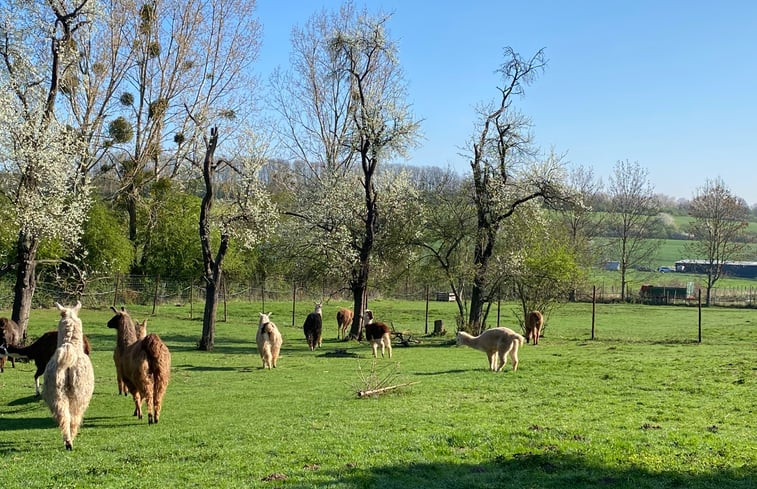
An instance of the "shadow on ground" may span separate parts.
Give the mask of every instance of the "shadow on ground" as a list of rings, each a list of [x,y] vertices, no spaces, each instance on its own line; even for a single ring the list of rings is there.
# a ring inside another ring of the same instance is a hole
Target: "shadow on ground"
[[[287,474],[270,474],[265,477],[278,476],[282,487],[304,488],[309,487],[400,488],[555,488],[625,488],[632,489],[655,488],[717,488],[744,489],[757,487],[757,474],[754,467],[746,467],[735,470],[716,470],[704,475],[673,472],[651,472],[636,468],[614,468],[595,465],[580,457],[555,454],[540,454],[524,453],[506,457],[501,456],[483,464],[449,463],[417,463],[404,466],[382,466],[365,469],[349,464],[339,471],[313,473],[313,480],[305,484],[295,482],[287,483]]]

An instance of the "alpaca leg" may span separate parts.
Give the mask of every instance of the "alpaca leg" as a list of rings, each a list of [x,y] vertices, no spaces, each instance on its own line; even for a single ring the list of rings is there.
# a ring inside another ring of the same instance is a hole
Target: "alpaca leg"
[[[135,410],[134,411],[133,416],[137,416],[140,421],[143,417],[142,408],[142,399],[140,394],[138,390],[133,393],[133,398],[135,406]]]
[[[499,357],[501,362],[501,364],[497,370],[498,371],[500,371],[505,368],[507,359],[507,356],[509,352],[512,347],[512,343],[509,347],[510,348],[505,348],[501,349],[499,353]]]
[[[64,445],[67,450],[72,450],[71,423],[71,416],[69,412],[68,399],[58,398],[60,399],[56,399],[56,403],[54,407],[54,417],[58,424],[63,437]]]
[[[374,358],[377,358],[378,346],[378,344],[374,341],[371,342],[372,350],[372,354]]]
[[[389,358],[392,358],[392,349],[391,338],[387,336],[385,337],[384,338],[384,342],[388,351]]]
[[[513,364],[513,372],[517,372],[518,362],[518,345],[517,340],[516,340],[510,352],[510,356]]]
[[[497,366],[497,356],[496,358],[497,353],[495,352],[488,352],[487,355],[489,362],[489,368],[491,371],[495,371]]]

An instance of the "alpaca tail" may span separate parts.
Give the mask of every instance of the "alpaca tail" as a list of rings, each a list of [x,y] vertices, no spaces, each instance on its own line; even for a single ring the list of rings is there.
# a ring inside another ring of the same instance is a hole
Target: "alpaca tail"
[[[519,346],[523,346],[526,342],[526,338],[523,335],[517,334],[517,341],[519,342]]]
[[[148,363],[154,379],[154,384],[156,389],[164,390],[168,383],[170,376],[171,357],[168,349],[157,334],[151,333],[146,336],[142,341],[142,349],[146,354]]]

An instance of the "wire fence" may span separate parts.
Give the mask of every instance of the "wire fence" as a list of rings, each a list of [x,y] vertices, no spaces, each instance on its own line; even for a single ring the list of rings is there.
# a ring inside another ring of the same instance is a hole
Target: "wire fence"
[[[202,279],[180,280],[138,275],[115,275],[91,279],[83,286],[72,287],[68,284],[51,281],[37,281],[32,307],[49,307],[55,302],[73,302],[79,299],[89,307],[103,307],[123,305],[142,305],[153,306],[197,304],[199,308],[204,304],[206,289]],[[265,282],[224,280],[219,295],[222,301],[238,301],[261,304],[261,311],[267,302],[293,301],[353,300],[348,287],[331,284],[316,285],[311,284],[291,283],[282,278],[269,278]],[[434,300],[452,301],[454,297],[444,285],[405,284],[389,289],[369,287],[369,299],[386,298],[424,301],[429,296]],[[711,294],[711,305],[730,307],[757,307],[757,286],[751,287],[715,288]],[[620,286],[600,284],[595,286],[590,285],[576,289],[574,301],[589,302],[609,303],[621,301]],[[0,310],[10,309],[13,301],[13,282],[7,278],[0,282]],[[697,288],[689,297],[674,296],[663,303],[678,305],[685,304],[696,305]],[[629,289],[626,296],[626,302],[648,302],[638,291]],[[505,301],[517,299],[513,290],[501,290],[498,299]]]

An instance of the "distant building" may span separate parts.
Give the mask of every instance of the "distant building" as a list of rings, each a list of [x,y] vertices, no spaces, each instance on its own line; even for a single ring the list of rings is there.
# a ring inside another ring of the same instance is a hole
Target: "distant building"
[[[620,263],[617,261],[607,261],[605,264],[604,268],[605,270],[618,271],[620,270]]]
[[[723,273],[728,276],[743,278],[757,278],[757,262],[735,261],[727,261],[723,266]],[[675,262],[676,270],[687,273],[704,274],[708,272],[710,265],[708,261],[704,260],[681,260]]]

